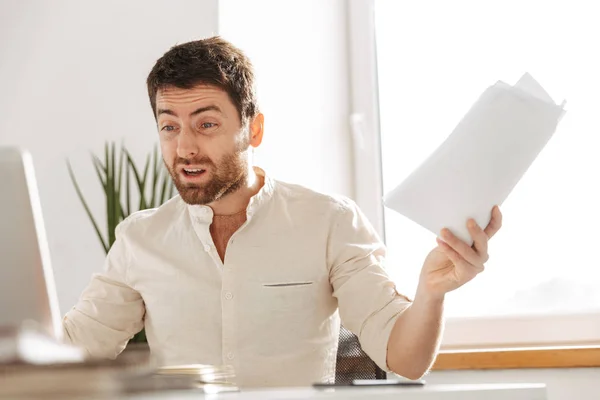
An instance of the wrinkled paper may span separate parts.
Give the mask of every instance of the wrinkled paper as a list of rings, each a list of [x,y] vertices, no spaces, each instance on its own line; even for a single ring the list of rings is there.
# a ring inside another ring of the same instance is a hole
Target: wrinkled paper
[[[526,72],[514,86],[499,81],[485,90],[445,141],[399,185],[384,197],[384,204],[438,236],[442,228],[447,227],[457,236],[469,244],[473,243],[466,227],[467,220],[472,217],[483,228],[490,222],[492,206],[502,204],[553,135],[564,113],[565,102],[557,105],[540,84]]]

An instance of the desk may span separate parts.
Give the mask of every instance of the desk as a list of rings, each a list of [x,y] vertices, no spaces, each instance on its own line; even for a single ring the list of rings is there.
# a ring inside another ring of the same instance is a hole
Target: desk
[[[126,397],[127,400],[186,400],[191,399],[224,400],[270,400],[291,399],[295,400],[314,399],[330,399],[334,400],[349,399],[356,400],[360,399],[403,400],[541,400],[547,400],[546,388],[544,384],[480,384],[466,385],[462,384],[444,385],[432,385],[422,387],[400,388],[343,388],[320,390],[309,388],[263,389],[248,389],[237,393],[209,394],[200,394],[196,391],[149,393]]]

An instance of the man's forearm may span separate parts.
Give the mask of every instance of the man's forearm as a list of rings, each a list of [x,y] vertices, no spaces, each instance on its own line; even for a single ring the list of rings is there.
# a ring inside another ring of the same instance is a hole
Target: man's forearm
[[[388,342],[387,359],[388,365],[395,373],[410,379],[417,379],[421,377],[428,371],[435,359],[439,346],[443,328],[443,317],[444,297],[431,297],[423,290],[418,290],[414,300],[410,307],[399,316],[393,328]]]

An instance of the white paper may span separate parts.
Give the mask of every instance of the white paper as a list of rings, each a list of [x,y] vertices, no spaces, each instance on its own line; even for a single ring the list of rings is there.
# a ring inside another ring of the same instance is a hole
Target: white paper
[[[502,204],[553,135],[564,112],[564,103],[557,105],[539,83],[527,73],[513,86],[500,81],[486,89],[449,136],[428,158],[399,185],[384,197],[384,204],[437,235],[445,226],[461,239],[470,244],[473,242],[466,227],[468,218],[474,218],[483,229],[490,223],[492,206]]]

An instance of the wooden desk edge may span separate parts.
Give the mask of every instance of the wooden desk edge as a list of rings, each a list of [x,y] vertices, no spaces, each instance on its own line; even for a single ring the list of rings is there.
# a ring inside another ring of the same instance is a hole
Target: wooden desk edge
[[[590,346],[554,347],[503,349],[461,350],[444,350],[439,353],[432,370],[476,370],[499,369],[534,368],[571,368],[600,367],[600,344]]]

